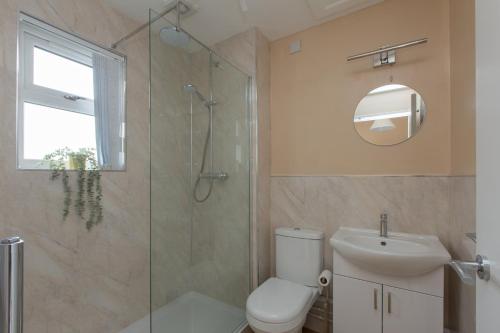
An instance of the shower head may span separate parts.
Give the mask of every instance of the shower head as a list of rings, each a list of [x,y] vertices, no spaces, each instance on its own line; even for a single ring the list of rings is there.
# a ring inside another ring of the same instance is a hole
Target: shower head
[[[163,42],[172,46],[176,47],[185,48],[189,46],[191,39],[186,33],[174,26],[167,27],[163,27],[160,31],[160,37]]]
[[[183,87],[184,91],[187,93],[193,93],[197,91],[196,87],[192,84],[188,83],[190,84],[185,84]]]
[[[207,99],[197,90],[196,86],[190,83],[187,84],[183,86],[183,90],[187,93],[193,94],[193,93],[197,95],[199,99],[205,103],[208,103]]]

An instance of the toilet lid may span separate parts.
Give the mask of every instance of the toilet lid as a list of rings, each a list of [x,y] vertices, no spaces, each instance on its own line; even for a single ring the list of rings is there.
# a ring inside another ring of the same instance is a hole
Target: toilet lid
[[[270,278],[252,292],[247,301],[247,311],[251,316],[260,321],[268,323],[283,323],[291,321],[295,318],[302,312],[309,302],[313,295],[312,288],[294,283],[289,281],[276,278]]]

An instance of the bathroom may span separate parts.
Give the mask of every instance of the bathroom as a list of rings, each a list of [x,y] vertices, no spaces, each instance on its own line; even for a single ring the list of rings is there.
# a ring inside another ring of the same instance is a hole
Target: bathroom
[[[500,307],[498,226],[493,218],[500,191],[499,160],[495,152],[497,78],[500,73],[500,42],[493,38],[500,27],[500,2],[491,0],[0,0],[0,160],[0,209],[0,333],[233,333],[312,333],[403,332],[496,333],[500,320],[493,309]]]

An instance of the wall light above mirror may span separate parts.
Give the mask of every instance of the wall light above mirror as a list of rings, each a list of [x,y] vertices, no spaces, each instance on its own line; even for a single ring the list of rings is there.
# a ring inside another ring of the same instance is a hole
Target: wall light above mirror
[[[395,84],[389,84],[377,88],[371,91],[359,102],[354,115],[354,126],[359,135],[368,142],[377,145],[385,146],[394,145],[405,141],[415,136],[420,129],[424,121],[427,112],[424,100],[418,92],[411,88],[403,85]]]
[[[18,46],[18,61],[19,65],[18,78],[17,139],[17,168],[22,169],[51,169],[51,160],[62,159],[66,169],[97,168],[104,170],[125,170],[125,78],[126,62],[125,57],[61,30],[25,14],[19,15]],[[77,166],[74,161],[80,161]]]

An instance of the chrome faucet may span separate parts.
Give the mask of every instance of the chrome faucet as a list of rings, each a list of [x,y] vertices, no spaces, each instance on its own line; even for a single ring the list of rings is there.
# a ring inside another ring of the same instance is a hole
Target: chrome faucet
[[[380,214],[380,237],[388,238],[388,217],[387,213],[384,213]]]

